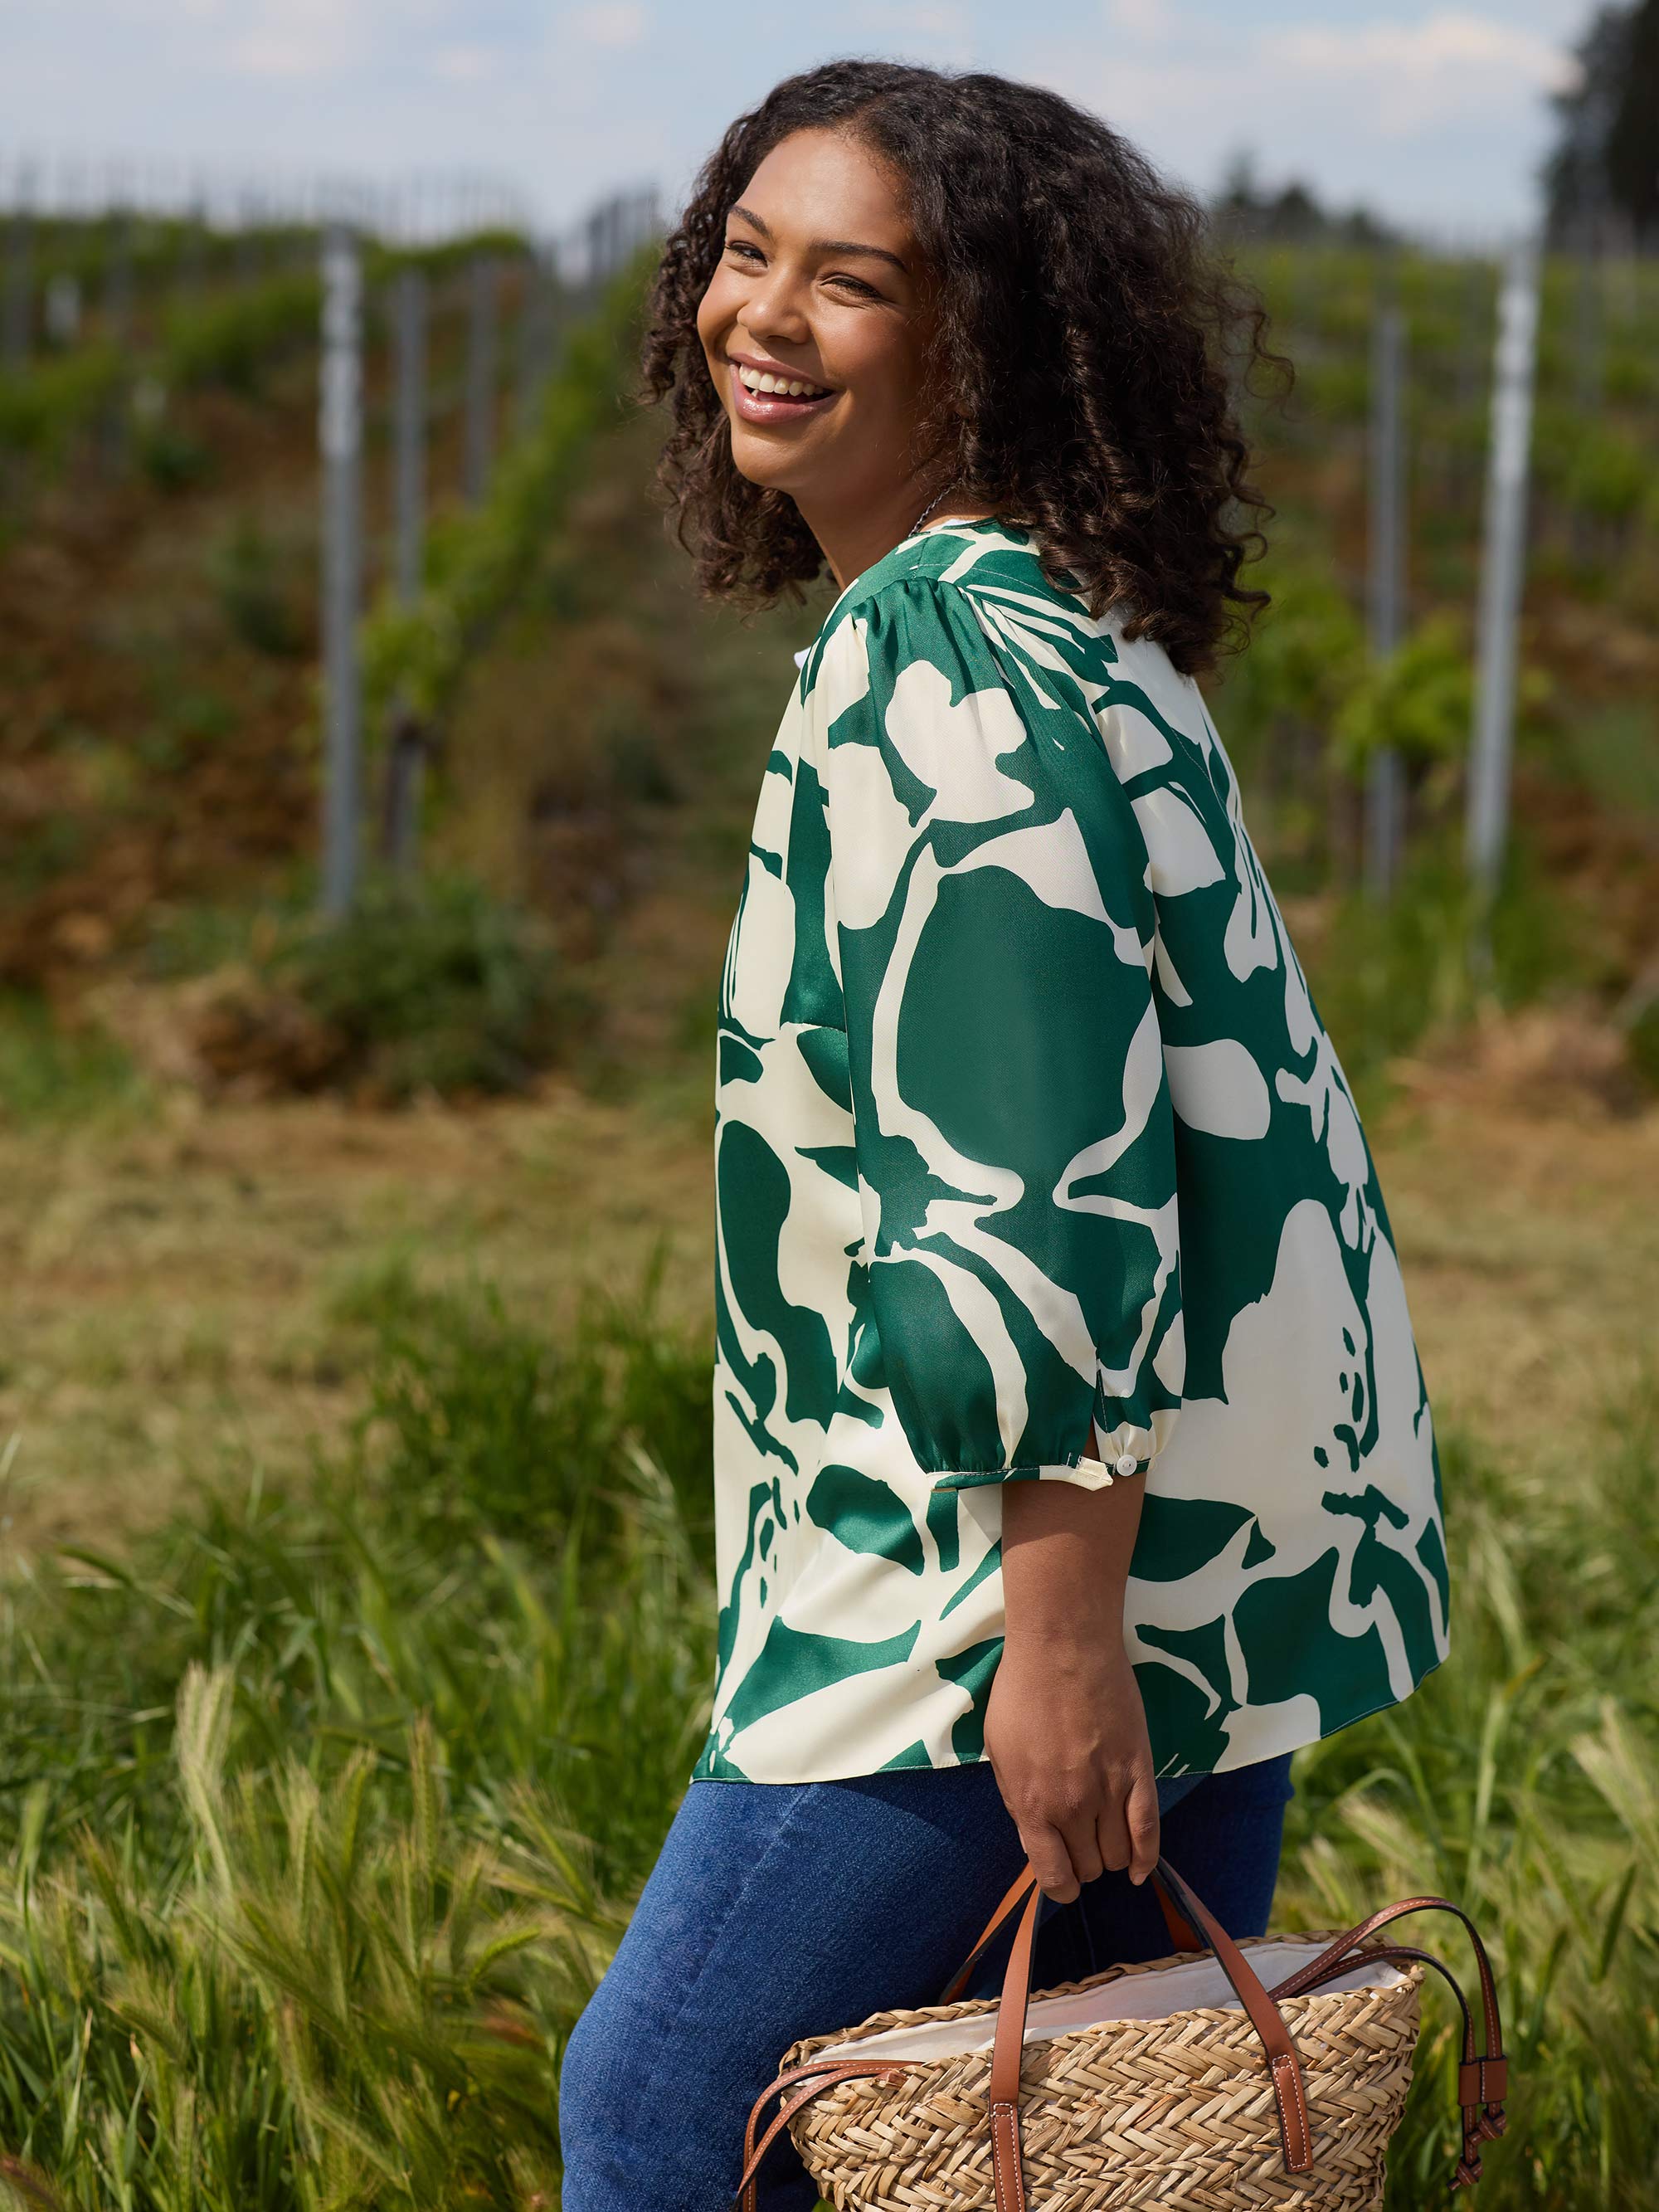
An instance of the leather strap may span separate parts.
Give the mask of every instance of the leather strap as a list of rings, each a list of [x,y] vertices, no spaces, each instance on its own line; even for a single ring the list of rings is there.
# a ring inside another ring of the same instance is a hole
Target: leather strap
[[[1026,2212],[1019,2107],[1020,2081],[1035,1935],[1042,1895],[1034,1878],[1016,1930],[999,2008],[988,2097],[992,2152],[995,2212]]]
[[[1274,2090],[1284,2165],[1288,2172],[1304,2172],[1311,2169],[1311,2131],[1300,2063],[1290,2031],[1273,1998],[1267,1992],[1239,1948],[1165,1860],[1160,1859],[1152,1878],[1170,1893],[1173,1903],[1209,1945],[1262,2044]]]
[[[939,2004],[950,2004],[957,2000],[979,1961],[1012,1912],[1018,1909],[1027,1895],[1035,1878],[1028,1861],[1014,1880],[994,1910],[975,1945],[940,1995]]]
[[[732,2199],[734,2212],[757,2212],[757,2192],[759,2171],[769,2148],[796,2112],[824,2088],[843,2080],[880,2077],[903,2073],[905,2068],[894,2063],[808,2062],[782,2072],[769,2083],[752,2105],[745,2131],[744,2169]],[[766,2104],[783,2087],[793,2086],[796,2093],[784,2102],[757,2143],[755,2139],[758,2118]]]
[[[951,2003],[962,1994],[974,1970],[1011,1913],[1017,1910],[1025,1895],[1032,1878],[1029,1863],[1015,1879],[994,1912],[974,1948],[941,1994],[939,2003]],[[1153,1890],[1175,1952],[1201,1953],[1206,1947],[1162,1886],[1154,1882]]]
[[[1322,1978],[1326,1968],[1395,1920],[1421,1911],[1437,1910],[1452,1913],[1464,1926],[1474,1950],[1480,1982],[1487,2043],[1501,2056],[1502,2034],[1495,1984],[1484,1944],[1468,1916],[1459,1907],[1443,1898],[1426,1893],[1403,1900],[1374,1913],[1338,1938],[1312,1962],[1275,1986],[1275,1996],[1297,1996],[1312,1979]]]
[[[988,2100],[993,2118],[993,2159],[999,2211],[1024,2212],[1018,2108],[1019,2069],[1029,2002],[1032,1948],[1042,1895],[1029,1862],[999,1905],[980,1940],[948,1988],[943,2002],[950,2002],[989,1943],[1016,1907],[1024,1905],[1010,1957],[1000,2007]],[[1198,1932],[1211,1949],[1261,2042],[1275,2104],[1285,2171],[1304,2172],[1311,2167],[1311,2132],[1299,2060],[1285,2022],[1242,1952],[1167,1862],[1160,1858],[1152,1875],[1159,1895]]]
[[[1495,1984],[1484,1947],[1468,1917],[1443,1898],[1419,1896],[1381,1910],[1327,1946],[1315,1959],[1267,1990],[1239,1948],[1165,1859],[1160,1859],[1152,1876],[1172,1936],[1178,1921],[1193,1941],[1177,1948],[1211,1949],[1262,2045],[1275,2100],[1284,2166],[1290,2173],[1311,2170],[1311,2132],[1300,2063],[1279,2002],[1312,1991],[1368,1958],[1431,1966],[1448,1981],[1458,2000],[1464,2033],[1458,2089],[1465,2139],[1453,2186],[1470,2185],[1480,2178],[1480,2143],[1504,2134],[1507,2074]],[[1041,1890],[1029,1863],[1005,1893],[977,1943],[940,2000],[951,2002],[990,1943],[1014,1913],[1019,1912],[999,2007],[988,2096],[995,2212],[1027,2212],[1019,2113],[1020,2075]],[[782,2070],[755,2101],[745,2133],[744,2172],[732,2203],[743,2212],[756,2212],[756,2179],[768,2149],[794,2114],[822,2089],[839,2081],[900,2075],[907,2069],[901,2062],[817,2059]],[[1487,2051],[1478,2054],[1474,2016],[1455,1975],[1434,1955],[1401,1943],[1375,1944],[1367,1940],[1401,1917],[1430,1908],[1453,1912],[1469,1933],[1480,1973]],[[771,2097],[793,2090],[757,2143],[758,2118]]]
[[[1438,1896],[1426,1895],[1407,1899],[1376,1912],[1337,1939],[1308,1965],[1279,1984],[1271,1994],[1277,2000],[1298,1995],[1342,1973],[1370,1936],[1400,1917],[1419,1911],[1437,1910],[1450,1912],[1462,1923],[1470,1938],[1480,1983],[1486,2051],[1477,2053],[1474,2018],[1456,1979],[1437,1957],[1401,1946],[1371,1948],[1371,1955],[1406,1955],[1434,1966],[1456,1990],[1462,2016],[1463,2042],[1457,2089],[1463,2130],[1463,2149],[1455,2171],[1454,2187],[1472,2185],[1482,2174],[1480,2143],[1503,2136],[1506,2127],[1507,2068],[1495,1982],[1486,1948],[1470,1918],[1460,1907]]]

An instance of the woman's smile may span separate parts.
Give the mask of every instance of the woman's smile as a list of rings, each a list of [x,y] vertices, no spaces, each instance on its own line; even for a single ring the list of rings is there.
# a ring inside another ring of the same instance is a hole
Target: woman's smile
[[[760,427],[772,427],[826,413],[839,395],[836,391],[767,356],[729,349],[726,356],[730,373],[732,408],[739,418]]]
[[[789,500],[842,584],[902,539],[939,485],[930,441],[921,434],[934,316],[925,261],[916,246],[905,195],[890,167],[851,131],[810,127],[786,135],[725,199],[723,246],[695,310],[708,379],[729,422],[731,464],[738,475]]]

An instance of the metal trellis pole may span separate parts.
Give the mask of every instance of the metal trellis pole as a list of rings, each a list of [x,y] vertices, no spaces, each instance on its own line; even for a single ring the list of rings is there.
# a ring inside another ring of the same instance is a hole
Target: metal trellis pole
[[[405,603],[416,597],[421,586],[424,553],[427,340],[428,289],[423,270],[408,264],[398,273],[394,296],[394,489],[397,588]]]
[[[1379,662],[1395,652],[1404,631],[1406,586],[1405,488],[1403,410],[1406,333],[1403,313],[1393,300],[1383,299],[1376,315],[1372,361],[1368,619],[1371,653]],[[1385,902],[1392,894],[1403,850],[1405,788],[1401,762],[1392,745],[1378,748],[1369,763],[1366,794],[1364,855],[1366,887],[1373,896]]]
[[[423,579],[426,484],[428,287],[424,272],[410,264],[399,272],[394,299],[394,579],[398,600],[408,606],[419,596]],[[405,697],[392,703],[387,732],[381,838],[386,859],[400,872],[412,872],[416,859],[427,732]]]
[[[1519,617],[1524,577],[1527,484],[1539,305],[1537,246],[1528,240],[1510,250],[1500,291],[1484,532],[1475,698],[1467,794],[1466,858],[1485,913],[1490,907],[1503,872],[1508,834]]]
[[[362,570],[361,458],[362,439],[362,272],[357,241],[349,230],[337,224],[325,233],[322,255],[323,300],[319,436],[324,476],[322,619],[325,721],[322,902],[325,914],[336,918],[349,911],[356,894],[360,849],[361,772],[361,706],[357,635]]]

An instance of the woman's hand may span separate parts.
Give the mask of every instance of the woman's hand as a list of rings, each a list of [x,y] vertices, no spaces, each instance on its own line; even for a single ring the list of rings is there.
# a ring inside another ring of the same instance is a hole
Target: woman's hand
[[[1159,1856],[1159,1814],[1149,1740],[1139,1687],[1119,1636],[1107,1650],[1062,1638],[1008,1639],[994,1677],[986,1717],[986,1743],[999,1788],[1045,1894],[1064,1903],[1105,1869],[1128,1869],[1133,1881],[1146,1880]]]
[[[1104,1869],[1127,1869],[1136,1883],[1146,1879],[1159,1856],[1159,1822],[1156,1785],[1143,1704],[1122,1640],[1122,1598],[1140,1511],[1143,1483],[1134,1479],[1096,1492],[1061,1480],[1013,1481],[1004,1487],[1003,1564],[1006,1639],[988,1705],[984,1738],[998,1785],[1045,1894],[1065,1903]]]

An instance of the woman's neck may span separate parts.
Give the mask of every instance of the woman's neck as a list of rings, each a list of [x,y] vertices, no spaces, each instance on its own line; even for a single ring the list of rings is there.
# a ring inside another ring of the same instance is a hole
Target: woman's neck
[[[840,509],[830,514],[813,501],[797,499],[797,507],[820,547],[840,591],[913,534],[920,520],[925,530],[947,522],[987,520],[995,512],[994,508],[953,501],[947,495],[929,513],[925,492],[908,483],[874,511],[867,504],[854,514]]]

